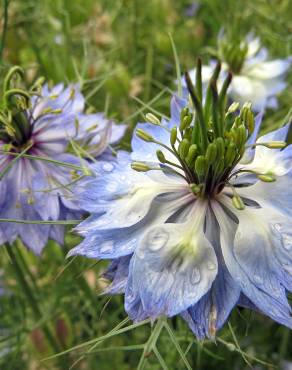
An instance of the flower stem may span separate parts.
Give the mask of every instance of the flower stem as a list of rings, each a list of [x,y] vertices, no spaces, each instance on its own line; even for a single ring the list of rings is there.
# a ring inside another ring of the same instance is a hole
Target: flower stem
[[[12,247],[14,246],[6,245],[6,249],[9,256],[11,260],[17,281],[23,290],[23,291],[27,298],[28,303],[29,303],[34,314],[37,320],[42,320],[42,313],[34,294],[26,278],[22,267],[18,260],[16,255]],[[61,351],[59,344],[54,336],[51,331],[48,325],[44,324],[42,329],[47,340],[54,352],[57,353]],[[60,362],[61,368],[66,368],[65,364],[65,360],[63,357]],[[23,263],[25,261],[23,258]]]
[[[3,25],[1,42],[0,47],[0,60],[2,60],[4,48],[5,46],[6,37],[8,22],[8,10],[9,0],[3,0],[4,15],[3,13],[4,20]]]

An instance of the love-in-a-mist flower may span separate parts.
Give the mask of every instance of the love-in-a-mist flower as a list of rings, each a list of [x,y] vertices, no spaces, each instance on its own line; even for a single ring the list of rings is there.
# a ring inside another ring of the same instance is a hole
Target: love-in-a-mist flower
[[[111,294],[124,293],[126,311],[133,320],[154,319],[160,316],[172,316],[181,314],[198,338],[212,337],[227,319],[233,307],[239,304],[259,311],[280,323],[292,328],[291,310],[285,293],[292,290],[292,207],[291,186],[292,146],[284,147],[288,126],[256,139],[261,119],[259,114],[255,120],[249,104],[244,105],[239,112],[233,105],[226,109],[226,92],[232,77],[227,77],[219,94],[215,83],[221,68],[218,64],[206,93],[206,98],[202,104],[202,84],[199,62],[195,90],[188,75],[186,79],[192,103],[175,96],[171,100],[171,118],[160,120],[151,114],[147,115],[148,123],[138,124],[132,143],[133,153],[119,152],[116,163],[99,163],[94,167],[100,176],[89,181],[80,196],[80,202],[92,215],[78,226],[77,231],[86,238],[71,253],[99,259],[110,259],[111,263],[105,276],[113,281],[105,291]]]
[[[101,120],[99,115],[84,115],[85,102],[78,85],[72,85],[65,88],[60,84],[50,89],[47,85],[41,86],[39,79],[30,90],[25,90],[16,86],[16,77],[22,77],[23,73],[19,67],[14,67],[8,74],[3,84],[4,88],[2,105],[0,115],[0,219],[36,221],[50,221],[73,219],[80,215],[80,210],[75,201],[71,186],[88,174],[87,163],[82,157],[87,157],[84,153],[92,147],[80,149],[78,145],[84,141],[88,142],[92,131],[108,132],[100,138],[101,149],[97,152],[91,153],[94,157],[105,149],[111,137],[110,132],[111,122],[107,128],[103,117],[101,130],[97,124]],[[19,236],[24,244],[38,254],[50,238],[62,243],[64,230],[63,226],[55,225],[27,224],[0,222],[0,244],[7,242],[11,243]],[[79,122],[79,130],[76,134],[76,122]],[[94,123],[92,130],[87,131],[89,125]],[[71,148],[71,154],[67,151]]]
[[[222,70],[218,81],[222,83],[228,71],[232,72],[233,79],[229,89],[228,94],[233,101],[237,101],[243,104],[246,102],[252,102],[253,110],[260,111],[266,107],[273,108],[277,108],[277,100],[276,96],[286,87],[285,77],[291,65],[292,60],[291,56],[285,59],[269,59],[267,49],[261,46],[259,38],[253,38],[252,35],[248,35],[245,40],[228,37],[222,31],[218,37],[218,48],[217,55],[218,59],[222,61]],[[216,63],[213,59],[210,64],[202,67],[202,76],[203,84],[207,85],[212,75],[212,71]],[[191,77],[194,82],[196,72],[195,69],[189,72]],[[184,78],[183,83],[186,90],[187,88]]]

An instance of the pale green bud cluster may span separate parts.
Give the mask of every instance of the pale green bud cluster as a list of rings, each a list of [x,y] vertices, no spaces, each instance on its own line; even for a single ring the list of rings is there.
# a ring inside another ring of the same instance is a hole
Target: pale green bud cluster
[[[245,41],[241,41],[236,37],[231,37],[227,38],[226,36],[218,41],[218,50],[219,58],[225,62],[229,67],[230,70],[235,74],[240,72],[244,63],[247,53],[248,49],[248,45]]]

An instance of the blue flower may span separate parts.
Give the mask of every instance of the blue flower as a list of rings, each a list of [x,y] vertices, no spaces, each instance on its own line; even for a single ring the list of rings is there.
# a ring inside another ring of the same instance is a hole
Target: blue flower
[[[280,323],[292,328],[291,309],[285,293],[292,290],[292,199],[291,188],[292,146],[284,146],[289,125],[256,139],[263,114],[254,118],[250,104],[245,104],[237,114],[226,108],[225,95],[230,80],[226,81],[225,88],[218,94],[214,81],[210,87],[206,105],[201,103],[202,92],[197,85],[195,90],[188,75],[186,79],[195,112],[187,101],[175,96],[171,99],[171,120],[161,120],[151,114],[147,115],[148,123],[138,124],[132,143],[132,153],[119,152],[115,163],[100,162],[92,167],[97,173],[96,178],[89,179],[80,196],[80,202],[92,215],[76,228],[85,239],[70,254],[112,261],[105,276],[112,281],[106,291],[110,294],[124,293],[125,297],[125,308],[131,318],[136,321],[163,316],[182,315],[198,338],[213,337],[227,319],[234,306],[240,305],[259,311]]]
[[[0,192],[1,196],[0,205],[0,218],[5,219],[44,221],[49,220],[53,221],[79,218],[81,211],[75,200],[70,185],[81,179],[85,175],[79,169],[86,171],[88,162],[82,157],[86,157],[86,148],[80,153],[77,146],[78,142],[90,142],[92,133],[88,128],[88,123],[95,123],[94,131],[99,130],[100,135],[99,150],[92,153],[93,157],[102,154],[113,137],[115,141],[120,138],[120,128],[117,137],[115,129],[111,132],[112,124],[99,114],[84,115],[85,102],[78,85],[72,85],[65,87],[61,84],[50,88],[46,85],[35,85],[31,90],[27,91],[12,86],[15,75],[22,74],[22,70],[16,67],[8,75],[6,79],[5,93],[3,97],[3,107],[0,113],[0,122],[1,126],[0,137]],[[64,227],[59,225],[42,225],[1,222],[0,227],[0,243],[12,242],[19,236],[27,247],[33,250],[36,254],[40,254],[50,237],[62,245],[64,231]],[[76,133],[76,123],[80,120],[79,131]],[[69,152],[68,147],[75,149]],[[32,158],[37,156],[41,159]],[[107,134],[103,135],[104,130]]]
[[[277,108],[277,95],[284,90],[287,85],[285,78],[288,71],[291,65],[292,58],[290,57],[283,59],[268,60],[268,52],[266,48],[261,47],[259,38],[255,38],[250,34],[247,36],[245,41],[236,40],[230,40],[221,32],[218,38],[218,57],[222,62],[222,71],[220,77],[220,82],[222,83],[228,70],[233,73],[233,79],[228,94],[232,100],[242,104],[247,101],[253,102],[253,109],[258,112],[265,108]],[[207,84],[211,77],[214,66],[216,62],[212,60],[209,65],[202,66],[202,79],[204,84]],[[195,80],[196,69],[189,72],[193,80]],[[185,80],[183,84],[186,89]]]

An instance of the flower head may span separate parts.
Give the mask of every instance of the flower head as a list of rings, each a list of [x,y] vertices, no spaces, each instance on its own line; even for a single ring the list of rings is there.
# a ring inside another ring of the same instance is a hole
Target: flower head
[[[253,103],[253,109],[258,112],[266,107],[273,108],[277,108],[277,101],[276,97],[286,86],[285,77],[290,67],[292,59],[290,57],[283,59],[268,60],[268,52],[266,48],[261,47],[259,38],[253,38],[250,33],[245,40],[241,40],[235,37],[230,38],[221,32],[218,38],[218,48],[217,55],[218,59],[222,61],[222,69],[220,77],[222,83],[228,70],[233,73],[233,79],[228,92],[233,101],[237,101],[242,104],[248,101]],[[203,66],[202,71],[203,84],[207,84],[211,77],[214,66],[216,62],[212,60],[209,66]],[[190,74],[193,80],[195,79],[196,70],[191,70]],[[186,84],[183,79],[183,84],[186,90]]]
[[[181,314],[198,338],[215,336],[217,330],[222,327],[234,306],[238,304],[260,311],[280,323],[292,328],[291,310],[285,293],[292,290],[291,176],[292,148],[285,144],[288,125],[256,140],[262,115],[255,118],[248,103],[237,114],[232,107],[226,108],[226,91],[232,79],[228,76],[222,88],[218,94],[216,84],[221,65],[216,67],[206,93],[206,100],[202,102],[201,66],[198,62],[195,89],[188,74],[185,76],[192,103],[175,96],[171,100],[171,118],[160,120],[151,114],[147,115],[148,123],[138,124],[132,143],[133,153],[118,152],[117,162],[109,164],[105,162],[94,165],[94,170],[103,176],[89,180],[81,195],[82,205],[93,214],[76,228],[85,238],[83,242],[71,251],[70,255],[80,254],[91,258],[108,259],[112,261],[105,276],[112,281],[106,291],[111,294],[124,293],[126,310],[133,320]]]
[[[15,80],[24,74],[19,67],[14,67],[8,74],[4,82],[4,91],[0,117],[0,189],[1,193],[0,208],[0,219],[43,221],[65,220],[79,216],[81,210],[75,201],[72,192],[71,185],[81,179],[88,171],[84,153],[85,148],[81,153],[78,146],[79,140],[89,142],[91,131],[87,131],[88,123],[95,121],[94,131],[109,131],[112,124],[107,124],[105,117],[101,119],[99,114],[85,115],[84,110],[85,102],[78,85],[72,85],[65,88],[61,85],[50,88],[46,85],[42,86],[39,79],[28,91],[18,87]],[[64,227],[53,225],[27,224],[2,222],[0,228],[0,240],[1,244],[5,242],[11,243],[19,236],[25,244],[38,255],[50,237],[62,244]],[[106,135],[102,135],[99,143],[100,147],[98,151],[92,153],[93,157],[102,153],[106,148],[111,136],[110,132]],[[76,131],[76,120],[81,122],[80,129],[77,136]],[[97,126],[102,120],[102,127]]]

